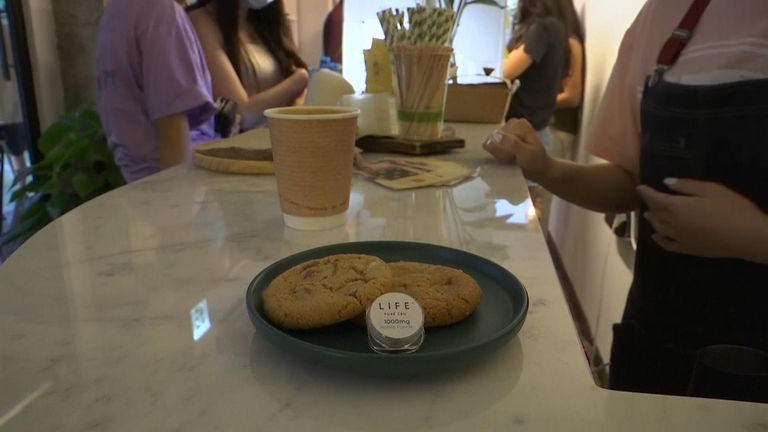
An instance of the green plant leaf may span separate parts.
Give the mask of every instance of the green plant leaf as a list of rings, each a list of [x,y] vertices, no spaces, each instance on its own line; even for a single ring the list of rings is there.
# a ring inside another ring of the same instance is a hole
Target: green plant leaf
[[[60,177],[51,177],[46,183],[43,189],[44,191],[52,194],[56,194],[61,190],[62,186],[62,182]]]
[[[112,156],[110,152],[104,152],[99,149],[94,149],[92,148],[90,152],[88,152],[86,159],[87,162],[92,165],[95,163],[100,163],[109,164],[113,160]]]
[[[108,183],[114,187],[125,185],[125,181],[121,172],[120,169],[113,165],[113,166],[108,169],[106,175],[107,173],[107,179]]]
[[[39,139],[38,142],[38,148],[45,156],[60,143],[61,143],[65,136],[71,131],[72,127],[68,124],[61,122],[56,122],[46,129]]]
[[[83,172],[77,172],[72,179],[72,186],[79,197],[84,200],[90,197],[105,185],[105,178],[101,176],[89,175]]]
[[[51,195],[47,193],[43,192],[38,192],[31,196],[25,201],[21,204],[24,210],[20,218],[21,221],[25,220],[30,217],[40,212],[48,213],[45,208],[45,204],[50,200]]]
[[[74,208],[82,202],[77,195],[66,193],[63,193],[52,196],[51,199],[45,205],[46,210],[51,219],[54,220]]]
[[[63,115],[44,132],[37,144],[46,157],[31,168],[20,173],[14,181],[14,190],[10,199],[22,203],[21,210],[22,214],[18,226],[16,238],[26,238],[40,227],[27,222],[33,220],[43,220],[43,225],[52,219],[58,217],[83,202],[124,183],[122,176],[110,150],[97,111],[90,106],[85,106],[76,112]],[[30,179],[28,183],[23,184],[23,180]]]
[[[35,166],[28,166],[30,167],[25,167],[19,170],[16,174],[9,188],[11,189],[21,182],[29,177],[35,170]]]
[[[35,165],[41,167],[54,167],[61,163],[67,156],[68,147],[69,146],[62,144],[71,140],[71,134],[67,133],[67,136],[63,137],[61,142],[57,143],[54,147],[51,148],[42,161]]]
[[[57,171],[66,170],[68,165],[78,161],[77,154],[87,152],[88,148],[88,143],[84,138],[71,137],[67,143],[60,146],[53,150],[43,162],[50,161],[55,174]]]
[[[18,202],[22,200],[29,192],[29,191],[23,188],[13,191],[9,198],[9,202]]]
[[[31,193],[35,193],[43,191],[48,181],[36,178],[35,178],[25,185],[15,190],[14,191],[9,198],[9,202],[18,202],[22,200],[27,194]]]
[[[86,159],[86,157],[92,150],[89,140],[85,137],[81,136],[74,137],[71,141],[67,143],[70,153],[67,154],[68,160],[75,156],[78,160],[81,159]]]
[[[79,119],[89,126],[97,128],[99,130],[101,130],[101,123],[100,118],[96,110],[91,106],[83,106],[78,113]]]

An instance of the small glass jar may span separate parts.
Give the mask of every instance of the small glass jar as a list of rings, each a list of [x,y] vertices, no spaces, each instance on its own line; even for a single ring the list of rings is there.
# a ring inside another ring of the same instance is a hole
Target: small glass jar
[[[414,298],[402,293],[387,293],[377,298],[368,309],[366,315],[369,343],[370,347],[377,353],[388,354],[410,353],[416,351],[424,341],[424,314],[422,308]]]

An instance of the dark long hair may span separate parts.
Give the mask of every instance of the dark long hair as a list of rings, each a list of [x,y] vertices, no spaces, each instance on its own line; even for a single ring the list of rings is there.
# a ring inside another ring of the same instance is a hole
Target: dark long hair
[[[565,27],[566,33],[569,38],[575,38],[583,45],[584,41],[584,37],[580,23],[572,0],[559,0],[560,16]]]
[[[283,77],[289,76],[295,68],[307,68],[306,63],[301,59],[293,42],[290,27],[282,0],[276,0],[259,10],[249,9],[247,13],[247,21],[252,30],[258,37],[275,59]],[[199,0],[190,10],[201,8],[211,4],[218,27],[222,35],[224,50],[237,73],[240,77],[240,67],[242,59],[238,17],[240,6],[240,0]]]
[[[554,18],[563,25],[564,30],[563,41],[564,50],[563,77],[567,75],[570,68],[570,50],[568,38],[572,36],[571,32],[578,31],[580,37],[580,29],[576,15],[573,9],[572,0],[519,0],[517,11],[514,23],[514,31],[512,37],[507,46],[508,51],[512,51],[523,43],[530,28],[536,21],[545,18]],[[570,4],[570,9],[574,12],[572,17],[575,21],[568,20],[568,15],[565,11],[566,2]]]

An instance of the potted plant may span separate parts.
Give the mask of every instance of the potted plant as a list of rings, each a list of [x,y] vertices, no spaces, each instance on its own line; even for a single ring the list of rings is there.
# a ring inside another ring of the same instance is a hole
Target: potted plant
[[[20,212],[17,222],[7,231],[0,236],[0,246],[22,242],[54,219],[83,203],[99,195],[125,183],[120,171],[115,164],[102,129],[99,117],[92,107],[84,107],[75,113],[64,116],[44,131],[38,142],[38,148],[44,156],[42,160],[32,166],[17,173],[10,187],[12,192],[9,201],[15,203]]]

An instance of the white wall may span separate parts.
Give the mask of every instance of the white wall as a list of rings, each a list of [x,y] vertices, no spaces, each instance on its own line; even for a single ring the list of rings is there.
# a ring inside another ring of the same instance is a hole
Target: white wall
[[[481,5],[473,5],[465,9],[455,38],[454,45],[456,60],[458,67],[458,75],[482,75],[484,66],[494,68],[493,76],[502,76],[501,65],[506,45],[505,36],[505,27],[507,23],[506,8],[502,9]]]
[[[598,348],[604,359],[608,359],[612,336],[611,325],[620,319],[631,280],[632,249],[628,241],[616,238],[608,228],[601,214],[590,212],[556,199],[552,205],[549,228],[577,294],[580,304],[586,315]],[[601,98],[611,72],[622,36],[646,0],[582,0],[577,2],[577,9],[583,13],[586,41],[586,72],[582,132],[587,130]],[[587,134],[583,132],[576,153],[577,161],[583,163],[598,162],[586,149],[585,140]]]

